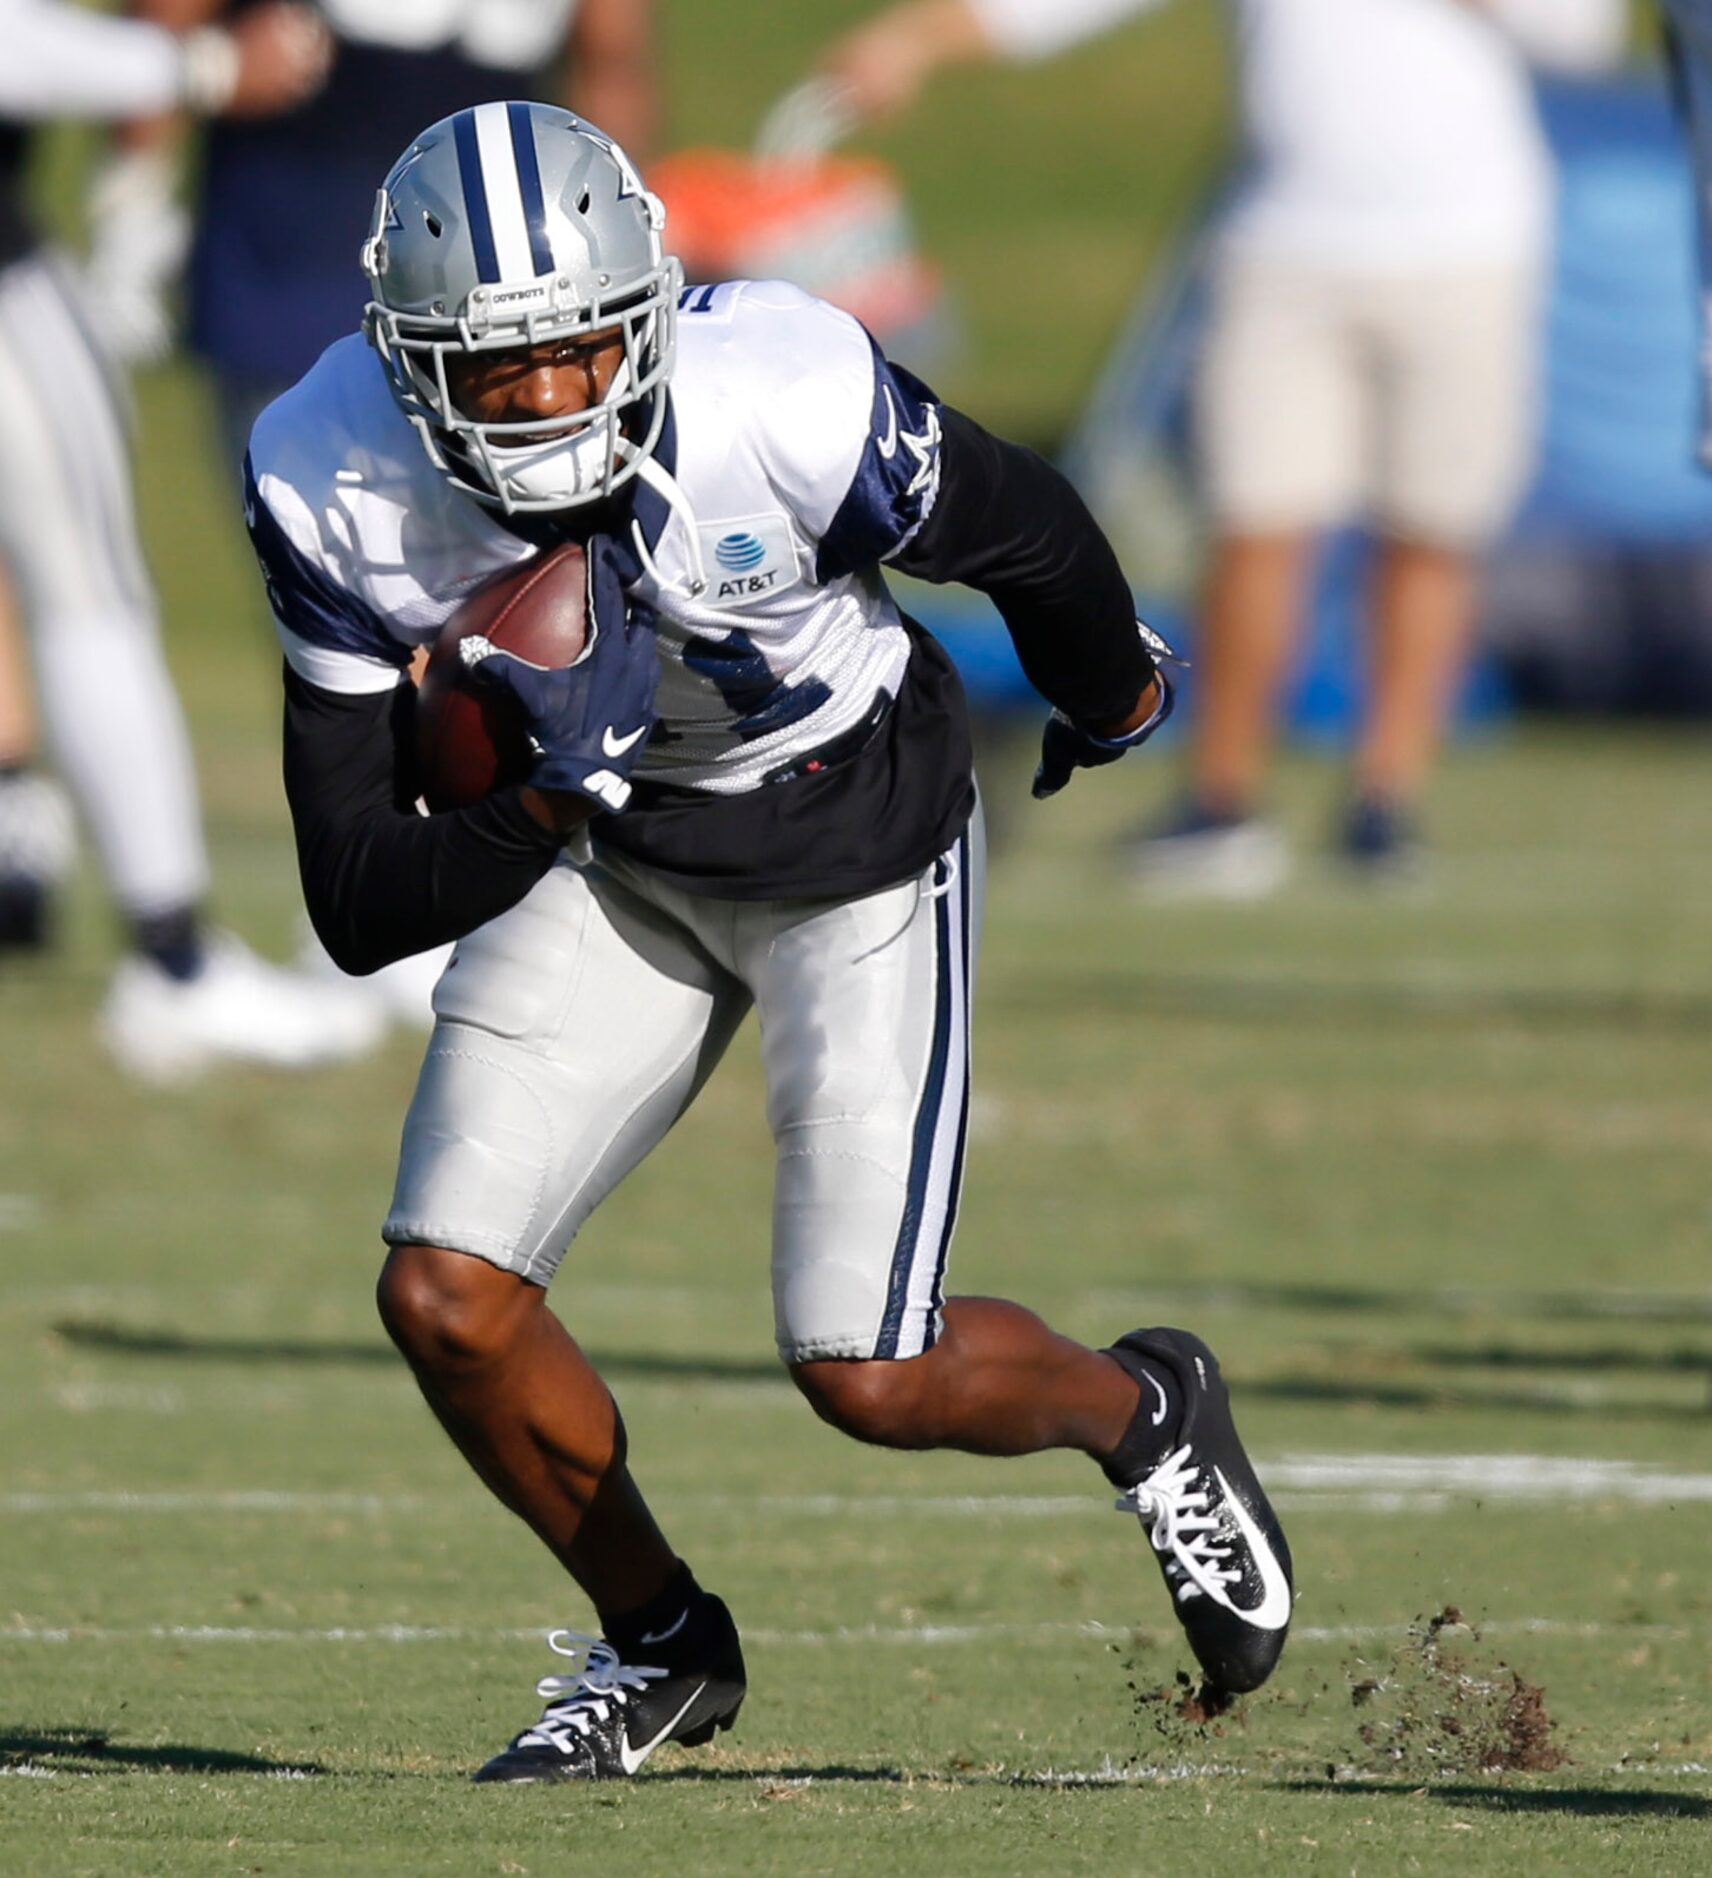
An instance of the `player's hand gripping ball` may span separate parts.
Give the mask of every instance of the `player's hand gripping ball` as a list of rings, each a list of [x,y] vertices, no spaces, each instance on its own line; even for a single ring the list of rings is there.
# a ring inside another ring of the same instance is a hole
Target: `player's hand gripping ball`
[[[425,801],[436,812],[467,806],[498,789],[529,782],[538,755],[523,704],[503,686],[472,684],[463,649],[463,641],[476,638],[543,668],[567,668],[583,653],[587,634],[588,581],[584,549],[568,542],[518,568],[505,570],[479,586],[447,620],[434,643],[415,704],[418,773]]]

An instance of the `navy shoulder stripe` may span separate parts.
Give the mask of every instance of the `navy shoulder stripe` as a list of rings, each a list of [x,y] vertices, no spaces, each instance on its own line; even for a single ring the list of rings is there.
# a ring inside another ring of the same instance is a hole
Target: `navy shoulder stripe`
[[[875,565],[897,551],[923,521],[937,481],[940,434],[936,395],[909,371],[890,362],[873,346],[874,390],[867,436],[850,487],[819,544],[816,574],[819,583]]]
[[[411,652],[388,633],[381,615],[319,568],[298,550],[258,494],[250,459],[244,463],[244,515],[275,617],[290,631],[313,646],[384,661],[402,669],[409,665]]]

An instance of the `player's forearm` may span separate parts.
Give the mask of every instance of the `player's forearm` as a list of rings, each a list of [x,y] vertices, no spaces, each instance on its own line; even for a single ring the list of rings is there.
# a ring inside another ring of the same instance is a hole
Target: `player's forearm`
[[[0,58],[0,116],[18,121],[66,117],[122,117],[172,110],[185,98],[187,85],[184,42],[153,24],[104,17],[69,5],[32,0],[4,10],[5,49]]]
[[[144,152],[175,163],[188,126],[184,112],[176,109],[125,120],[114,127],[114,142],[125,152]],[[227,0],[129,0],[125,10],[131,17],[182,35],[217,22],[227,9]]]
[[[1030,62],[1050,57],[1115,28],[1133,16],[1157,10],[1167,0],[958,0],[968,11],[991,56],[1013,62]]]
[[[644,159],[652,150],[658,131],[660,103],[652,0],[583,0],[575,15],[565,63],[563,94],[568,107],[603,129],[633,158]]]
[[[180,33],[188,32],[198,27],[214,23],[229,11],[229,0],[128,0],[124,10],[132,16]]]
[[[309,685],[286,669],[284,775],[294,825],[306,905],[317,934],[340,967],[360,974],[468,933],[518,903],[552,865],[561,842],[531,816],[514,789],[452,813],[424,818],[413,809],[415,785],[407,760],[413,695],[406,686],[395,693],[346,698]]]
[[[1112,549],[1076,491],[1060,473],[1033,452],[995,437],[966,416],[943,405],[941,484],[929,519],[894,562],[902,571],[934,581],[956,581],[987,593],[1004,617],[1026,675],[1049,701],[1078,723],[1116,728],[1129,722],[1155,677],[1155,666],[1137,636],[1133,597]]]

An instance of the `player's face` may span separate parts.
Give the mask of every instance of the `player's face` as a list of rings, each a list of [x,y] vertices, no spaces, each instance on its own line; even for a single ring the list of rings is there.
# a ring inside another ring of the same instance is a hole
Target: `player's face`
[[[446,359],[447,388],[456,406],[466,417],[483,424],[510,424],[571,416],[600,403],[606,397],[625,357],[621,331],[616,328],[532,346],[452,355]]]

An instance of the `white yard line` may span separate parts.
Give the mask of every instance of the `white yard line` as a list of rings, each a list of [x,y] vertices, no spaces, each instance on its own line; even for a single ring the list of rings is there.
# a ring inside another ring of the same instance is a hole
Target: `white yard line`
[[[545,1628],[405,1625],[306,1627],[164,1625],[127,1627],[10,1625],[0,1626],[0,1644],[106,1645],[158,1642],[227,1646],[329,1644],[340,1645],[540,1642]],[[894,1626],[866,1625],[792,1629],[745,1628],[744,1642],[767,1647],[887,1646],[912,1648],[1080,1637],[1126,1644],[1139,1629],[1152,1633],[1157,1626],[1132,1619],[1123,1622],[1073,1621],[1018,1623],[1001,1622]],[[1685,1626],[1534,1618],[1477,1621],[1475,1627],[1483,1637],[1530,1635],[1600,1638],[1683,1640],[1699,1633]],[[1374,1643],[1407,1637],[1414,1625],[1298,1626],[1290,1635],[1295,1646]]]
[[[1492,1506],[1624,1501],[1650,1505],[1712,1503],[1712,1474],[1671,1471],[1656,1464],[1597,1458],[1511,1454],[1476,1455],[1320,1454],[1287,1455],[1259,1463],[1260,1475],[1282,1510],[1432,1514],[1469,1500]],[[126,1514],[133,1515],[353,1512],[375,1515],[468,1504],[460,1498],[317,1490],[49,1490],[0,1493],[0,1515]],[[1108,1496],[1095,1488],[1077,1495],[781,1494],[694,1491],[664,1496],[677,1508],[812,1517],[955,1517],[1056,1519],[1109,1510]]]
[[[1268,1488],[1327,1494],[1434,1493],[1492,1501],[1570,1502],[1611,1499],[1648,1503],[1712,1501],[1712,1473],[1671,1472],[1654,1464],[1605,1459],[1521,1454],[1392,1455],[1371,1453],[1317,1454],[1286,1455],[1259,1467]]]
[[[357,1512],[375,1514],[418,1510],[426,1503],[418,1497],[341,1491],[176,1491],[76,1490],[0,1493],[0,1515],[100,1513],[135,1514]]]

